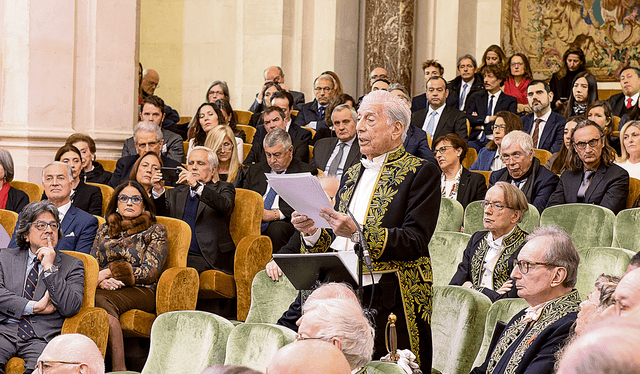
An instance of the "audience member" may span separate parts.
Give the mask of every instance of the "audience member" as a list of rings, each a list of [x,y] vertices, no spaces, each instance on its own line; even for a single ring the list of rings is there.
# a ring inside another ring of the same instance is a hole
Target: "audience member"
[[[554,367],[554,353],[561,347],[568,336],[579,311],[580,297],[577,290],[572,290],[576,283],[578,266],[580,258],[568,234],[554,226],[535,229],[527,238],[527,242],[518,254],[516,263],[511,274],[518,290],[518,296],[524,299],[531,306],[518,313],[511,319],[482,366],[473,369],[471,373],[493,373],[498,374],[514,372],[551,373]]]
[[[5,148],[0,148],[0,209],[9,210],[18,213],[20,213],[24,207],[29,203],[29,196],[23,191],[13,187],[10,184],[14,177],[14,164],[11,154]]]
[[[517,290],[513,281],[510,277],[515,265],[515,261],[525,241],[527,233],[520,229],[518,225],[522,220],[524,214],[529,208],[524,194],[516,187],[505,182],[498,182],[488,190],[482,204],[484,212],[482,221],[486,231],[479,231],[473,234],[464,252],[463,257],[450,283],[454,285],[469,287],[481,292],[490,298],[493,303],[502,298],[517,298]]]
[[[552,75],[549,85],[550,86],[550,90],[553,94],[553,99],[551,102],[551,108],[561,113],[563,106],[565,106],[571,94],[574,80],[577,74],[587,70],[586,67],[586,61],[584,53],[580,48],[569,47],[565,52],[562,57],[560,68],[557,72]]]
[[[320,340],[302,340],[287,345],[278,350],[270,362],[266,369],[266,374],[297,374],[301,373],[312,374],[350,374],[351,372],[349,364],[344,355],[332,344],[328,342]]]
[[[454,107],[446,105],[446,99],[448,95],[447,84],[446,80],[440,76],[436,76],[429,79],[426,85],[427,89],[428,108],[417,111],[411,115],[411,125],[423,130],[434,140],[449,133],[455,133],[466,141],[468,136],[466,121],[464,114]]]
[[[616,214],[621,210],[625,208],[629,190],[629,176],[626,170],[613,163],[615,159],[615,151],[607,144],[602,128],[592,121],[588,120],[577,124],[573,131],[571,141],[569,169],[565,170],[562,174],[556,189],[549,199],[547,207],[567,203],[583,203],[600,205],[611,210]]]
[[[293,108],[292,104],[292,97],[288,92],[280,91],[281,92],[274,93],[271,99],[272,105],[278,107],[284,111],[285,115],[286,130],[288,131],[293,138],[304,140],[308,139],[307,141],[310,145],[314,145],[317,140],[331,136],[331,131],[326,123],[322,126],[316,127],[315,137],[311,138],[311,132],[306,128],[300,128],[295,122],[296,117],[292,113]],[[266,132],[259,126],[258,127],[256,134],[260,133],[261,141],[263,139]],[[331,121],[328,122],[330,125]]]
[[[306,126],[317,131],[324,127],[328,127],[325,121],[324,113],[331,99],[336,96],[336,87],[334,79],[331,75],[326,74],[322,74],[315,79],[314,86],[315,99],[311,102],[301,105],[298,114],[295,119],[295,124],[302,126]]]
[[[640,252],[637,252],[631,259],[629,264],[625,273],[625,275],[631,271],[632,271],[640,267]]]
[[[218,180],[231,183],[236,187],[242,185],[243,173],[243,167],[238,158],[239,154],[236,150],[236,145],[231,128],[228,126],[220,125],[215,127],[209,132],[205,141],[205,147],[212,150],[216,150],[216,154],[218,162],[217,168],[217,176],[213,175],[214,181]]]
[[[596,77],[588,71],[584,71],[576,75],[573,82],[570,97],[566,105],[563,113],[564,117],[569,117],[577,115],[586,115],[588,106],[595,101],[598,100],[598,90]]]
[[[639,105],[638,100],[640,89],[640,69],[626,65],[621,71],[619,77],[622,92],[611,96],[608,101],[611,106],[613,115],[617,116],[621,118],[631,113],[633,109]],[[623,124],[621,122],[620,128]]]
[[[376,67],[370,72],[369,77],[370,75],[369,81],[369,85],[372,86],[375,81],[382,78],[385,79],[390,79],[388,72],[385,68],[381,67]]]
[[[447,105],[451,106],[460,110],[461,111],[466,112],[466,104],[469,97],[476,92],[483,90],[483,84],[484,84],[482,75],[476,72],[477,64],[475,58],[469,53],[458,58],[457,66],[458,76],[448,83],[449,94],[447,98]]]
[[[112,173],[105,170],[103,166],[99,162],[95,161],[97,149],[94,141],[89,135],[78,133],[74,133],[67,138],[66,143],[74,146],[80,150],[82,158],[82,169],[84,177],[84,182],[89,183],[93,183],[108,184],[109,180],[111,177]]]
[[[471,165],[470,170],[491,171],[501,170],[505,166],[501,156],[501,147],[504,136],[512,131],[523,129],[522,120],[516,115],[507,111],[501,111],[496,114],[496,118],[492,127],[493,139],[478,152],[477,160]]]
[[[490,46],[485,50],[479,70],[481,70],[486,66],[493,65],[497,65],[504,70],[507,59],[504,52],[500,46],[494,44]]]
[[[343,104],[347,104],[356,109],[356,102],[353,97],[347,94],[342,93],[344,94],[336,96],[330,100],[330,102],[325,111],[325,122],[330,125],[332,125],[331,114],[335,107]],[[336,136],[332,128],[331,135]]]
[[[640,270],[637,269],[630,271],[623,276],[616,287],[612,297],[613,301],[609,307],[603,312],[603,316],[623,316],[632,315],[631,312],[640,308]]]
[[[38,357],[52,338],[60,334],[65,318],[74,316],[80,309],[83,297],[84,274],[82,261],[63,253],[56,247],[62,235],[58,209],[49,201],[28,203],[22,211],[20,220],[15,232],[16,242],[0,252],[0,272],[2,279],[0,283],[0,309],[3,320],[0,324],[0,367],[3,373],[7,361],[15,356],[25,360],[25,373],[31,373],[36,365]]]
[[[220,110],[223,116],[224,120],[224,124],[230,127],[235,137],[241,139],[243,143],[246,142],[246,135],[244,130],[238,129],[237,126],[238,122],[237,115],[234,111],[229,101],[225,99],[217,99],[214,103]]]
[[[320,139],[315,145],[313,158],[311,160],[311,166],[318,169],[323,170],[324,173],[335,176],[340,179],[344,172],[352,166],[360,162],[360,150],[356,136],[356,130],[357,114],[354,108],[347,104],[343,104],[333,108],[332,115],[332,122],[336,137]]]
[[[617,155],[621,155],[621,139],[617,136],[613,136],[614,126],[612,112],[610,104],[606,101],[602,100],[596,100],[589,105],[586,111],[585,116],[589,119],[595,122],[602,127],[609,144],[613,147],[617,154]]]
[[[287,174],[307,172],[317,175],[317,169],[293,157],[293,147],[291,138],[285,130],[277,128],[269,132],[263,140],[263,147],[266,159],[249,167],[243,187],[257,192],[263,196],[264,202],[264,209],[261,230],[263,234],[269,236],[273,245],[273,253],[277,253],[282,246],[286,244],[294,232],[294,228],[290,221],[293,210],[285,201],[280,199],[276,192],[269,186],[265,174],[272,173],[283,173]],[[269,107],[265,112],[265,121],[269,120]]]
[[[219,106],[211,103],[203,103],[198,109],[194,118],[194,125],[195,129],[193,138],[190,139],[189,143],[189,147],[187,152],[187,156],[192,149],[197,146],[204,146],[207,135],[212,129],[219,125],[224,125],[225,119]],[[234,139],[239,149],[243,149],[243,143],[242,139],[234,136]]]
[[[371,92],[372,91],[383,90],[387,90],[390,84],[390,81],[386,79],[380,79],[376,80],[372,86]]]
[[[517,99],[517,113],[520,115],[525,115],[532,112],[528,104],[527,95],[527,91],[528,85],[533,78],[533,74],[530,67],[529,61],[525,54],[521,53],[516,53],[507,60],[508,76],[504,85],[504,93],[514,97]]]
[[[578,313],[574,329],[575,336],[578,336],[582,334],[587,326],[596,320],[605,309],[612,305],[614,292],[621,278],[619,277],[602,274],[595,280],[594,288],[590,293],[586,299],[580,303],[580,312]]]
[[[226,81],[215,80],[207,87],[206,94],[204,102],[209,103],[213,103],[219,99],[225,99],[230,101],[230,95],[228,87]]]
[[[506,79],[507,75],[501,64],[486,65],[480,72],[483,77],[485,90],[477,92],[468,99],[466,118],[470,122],[471,130],[469,146],[474,148],[478,151],[494,138],[491,129],[496,118],[495,113],[505,110],[516,114],[517,108],[517,101],[515,97],[507,95],[501,91],[501,87]]]
[[[325,71],[320,74],[323,75],[329,75],[333,81],[334,86],[335,88],[333,92],[333,97],[335,97],[344,94],[343,88],[339,77],[335,72],[328,70],[330,71]]]
[[[161,197],[165,190],[165,184],[162,173],[163,161],[153,152],[147,152],[141,157],[137,159],[132,168],[129,180],[139,182],[147,194],[149,198],[153,199],[155,207],[155,200]],[[171,183],[173,187],[176,183]],[[163,215],[164,211],[158,215]],[[155,210],[158,210],[157,205]]]
[[[141,76],[142,76],[140,85],[142,90],[142,96],[140,99],[142,100],[147,97],[154,95],[155,91],[159,84],[159,79],[160,81],[159,75],[156,70],[150,69],[146,69],[141,71]]]
[[[55,368],[62,367],[68,365],[73,365],[78,367],[78,373],[89,374],[105,374],[105,364],[101,353],[95,342],[88,337],[78,333],[58,335],[50,341],[40,355],[38,359],[37,369],[39,374],[58,372]]]
[[[529,203],[536,207],[538,212],[542,212],[546,206],[550,196],[555,191],[559,181],[558,176],[542,166],[540,162],[534,155],[533,142],[530,135],[518,130],[516,130],[506,135],[503,139],[501,153],[505,168],[492,172],[490,176],[490,185],[494,184],[498,181],[504,181],[513,185],[521,190]]]
[[[100,269],[96,294],[95,306],[107,310],[109,323],[108,347],[112,362],[112,371],[126,371],[122,330],[119,320],[120,315],[133,308],[152,313],[155,309],[155,292],[158,279],[169,248],[166,227],[156,222],[154,205],[141,185],[133,180],[117,186],[105,214],[107,222],[98,229],[95,242],[90,254],[97,259]]]
[[[460,164],[465,159],[468,149],[466,142],[456,134],[447,134],[434,140],[434,151],[436,159],[442,172],[441,177],[441,197],[451,198],[457,200],[465,208],[471,202],[483,199],[487,191],[485,179],[481,174],[470,172]]]
[[[431,77],[444,75],[444,69],[442,65],[436,60],[428,60],[422,63],[422,69],[424,73],[424,87],[426,88],[427,83]],[[425,88],[425,93],[420,94],[412,98],[410,106],[412,113],[427,108],[428,101],[427,100],[426,90]]]
[[[162,155],[181,163],[184,157],[183,138],[174,131],[166,129],[164,125],[165,111],[166,106],[163,100],[157,96],[149,96],[144,99],[141,104],[139,117],[141,121],[150,121],[155,123],[161,128],[163,144],[160,151]],[[137,155],[137,149],[135,145],[135,136],[125,140],[122,151],[122,157]]]
[[[62,251],[76,251],[88,254],[93,244],[98,226],[98,220],[90,214],[72,205],[70,196],[72,191],[71,182],[73,178],[73,174],[70,166],[61,162],[54,161],[43,168],[43,181],[44,191],[48,201],[54,204],[57,209],[58,218],[61,226],[61,230],[63,235],[58,238],[58,245],[55,250]],[[17,232],[22,218],[21,214],[8,247],[11,248],[16,248]]]
[[[210,366],[204,369],[200,374],[260,374],[262,372],[251,369],[247,367],[235,365],[213,365],[215,366]]]
[[[290,93],[293,98],[292,105],[296,111],[299,107],[299,106],[305,103],[305,98],[304,93],[291,90],[285,85],[285,75],[280,66],[270,66],[265,69],[263,73],[264,79],[264,83],[260,91],[256,96],[256,98],[249,109],[249,111],[256,113],[262,112],[265,108],[269,106],[269,100],[264,96],[266,87],[270,83],[278,84],[281,88],[277,90],[284,90]]]
[[[640,121],[630,121],[625,124],[620,132],[620,137],[622,140],[621,156],[615,163],[628,172],[630,177],[640,179]]]
[[[529,83],[527,97],[533,113],[527,115],[522,118],[524,131],[532,136],[535,149],[544,149],[552,153],[558,152],[562,148],[564,126],[566,122],[566,118],[551,110],[550,104],[554,99],[555,95],[550,90],[549,85],[544,81],[534,80]]]
[[[573,131],[577,124],[585,120],[585,118],[581,116],[575,116],[568,118],[564,126],[563,140],[563,144],[560,150],[552,155],[545,166],[555,174],[560,174],[570,168],[571,155],[569,150],[571,147],[571,139]]]
[[[86,184],[81,176],[82,168],[82,157],[80,151],[74,146],[70,144],[66,144],[59,148],[55,156],[55,161],[63,162],[71,167],[73,178],[71,182],[71,201],[74,206],[90,214],[102,216],[102,193],[99,187]],[[47,198],[44,192],[42,198]]]
[[[263,122],[263,110],[272,105],[271,100],[271,96],[278,92],[284,92],[281,86],[277,83],[273,82],[265,83],[262,94],[263,98],[263,103],[258,109],[260,110],[253,113],[250,118],[249,125],[253,127],[258,128]]]

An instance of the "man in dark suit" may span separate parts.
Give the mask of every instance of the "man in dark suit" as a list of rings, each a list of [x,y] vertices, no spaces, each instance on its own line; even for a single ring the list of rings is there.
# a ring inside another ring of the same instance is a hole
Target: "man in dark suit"
[[[148,121],[144,121],[138,123],[134,129],[134,141],[137,154],[128,156],[122,157],[117,161],[115,170],[111,177],[108,184],[113,188],[117,187],[121,183],[128,180],[133,166],[139,157],[148,152],[153,152],[160,155],[163,147],[163,134],[160,128],[155,122]],[[162,163],[164,167],[177,167],[183,164],[161,154]],[[175,183],[164,182],[170,186],[174,186]]]
[[[492,126],[495,121],[495,114],[503,110],[511,112],[515,114],[517,111],[517,99],[502,92],[501,87],[504,83],[507,77],[505,70],[497,65],[485,65],[480,73],[482,74],[485,90],[477,92],[468,99],[466,115],[470,123],[472,129],[469,137],[469,145],[478,151],[493,139]]]
[[[250,189],[263,195],[264,205],[262,224],[262,233],[270,237],[272,241],[274,253],[278,252],[282,246],[286,244],[294,232],[294,228],[290,221],[293,210],[285,201],[281,200],[274,190],[269,187],[265,173],[283,173],[287,174],[309,172],[316,175],[317,169],[293,157],[293,146],[291,142],[291,138],[287,132],[278,128],[269,132],[265,138],[263,144],[267,160],[249,167],[242,188]]]
[[[492,186],[499,181],[505,181],[519,188],[524,194],[527,199],[527,202],[535,206],[538,212],[542,212],[546,206],[550,196],[554,192],[559,181],[559,177],[555,174],[540,164],[540,162],[534,155],[533,143],[531,136],[519,130],[509,132],[503,139],[501,146],[501,154],[505,167],[499,170],[492,172],[490,176],[490,185]]]
[[[623,92],[611,96],[608,101],[612,108],[612,114],[621,118],[626,114],[629,114],[636,104],[637,106],[640,89],[640,69],[630,66],[626,66],[621,72],[619,76],[620,84]]]
[[[591,120],[586,120],[577,124],[573,131],[571,139],[571,145],[574,149],[570,162],[570,167],[561,174],[560,180],[555,191],[551,196],[546,207],[569,203],[583,203],[600,205],[611,210],[616,214],[625,208],[629,190],[629,175],[627,171],[615,164],[615,151],[603,140],[604,134],[601,127]]]
[[[38,357],[48,342],[61,332],[62,326],[66,317],[71,317],[79,311],[83,300],[84,274],[82,261],[61,252],[56,247],[62,234],[58,211],[53,203],[45,200],[28,204],[22,211],[21,220],[16,230],[17,243],[9,248],[0,251],[0,367],[3,373],[5,365],[11,357],[18,356],[25,360],[25,373],[31,373],[36,365]]]
[[[466,112],[467,99],[475,93],[483,90],[484,86],[483,78],[481,74],[475,72],[477,68],[477,64],[475,59],[472,55],[468,54],[459,58],[457,64],[458,76],[448,83],[449,94],[447,98],[447,105],[457,108],[461,111]]]
[[[345,170],[359,162],[361,157],[360,150],[356,134],[357,112],[348,104],[342,104],[334,108],[332,115],[332,120],[337,137],[325,138],[318,141],[314,148],[314,155],[311,161],[311,166],[318,169],[323,170],[326,174],[335,176],[339,180]]]
[[[72,205],[70,196],[72,191],[71,182],[73,180],[71,166],[60,162],[53,162],[43,168],[43,183],[45,194],[50,202],[54,204],[57,209],[61,223],[61,228],[63,235],[59,239],[57,250],[77,251],[88,254],[90,253],[98,227],[98,220],[92,215]],[[17,228],[19,227],[21,218],[20,216],[9,245],[10,249],[17,246],[16,237]]]
[[[426,89],[426,85],[430,78],[436,76],[444,76],[444,69],[442,65],[436,60],[428,60],[422,63],[422,69],[424,73],[424,86]],[[426,109],[428,104],[426,90],[425,92],[412,98],[410,107],[413,113],[423,109]]]
[[[529,83],[527,96],[529,104],[534,112],[522,117],[524,131],[532,136],[534,144],[534,148],[547,150],[553,153],[557,152],[562,148],[564,133],[564,127],[566,123],[566,118],[559,114],[552,111],[550,105],[553,100],[553,95],[548,84],[542,81],[536,80]]]
[[[264,83],[248,111],[256,113],[263,111],[269,105],[264,103],[263,98],[264,89],[266,85],[271,82],[277,83],[281,87],[292,95],[293,100],[292,105],[295,110],[298,110],[300,105],[305,104],[305,98],[304,93],[291,90],[285,85],[285,75],[280,66],[270,66],[264,70],[263,74],[264,76]]]
[[[314,89],[315,97],[314,101],[301,105],[295,123],[301,126],[307,126],[317,131],[315,132],[321,131],[324,133],[329,126],[325,123],[325,111],[327,108],[331,99],[335,96],[335,88],[333,78],[327,74],[323,74],[316,78],[314,82]],[[312,141],[309,145],[313,145]]]
[[[411,125],[415,126],[423,130],[430,135],[432,140],[450,133],[455,133],[466,141],[468,137],[466,123],[466,119],[463,113],[453,107],[446,105],[446,100],[448,93],[446,80],[441,77],[437,76],[429,79],[427,83],[427,96],[429,103],[429,108],[412,113]]]

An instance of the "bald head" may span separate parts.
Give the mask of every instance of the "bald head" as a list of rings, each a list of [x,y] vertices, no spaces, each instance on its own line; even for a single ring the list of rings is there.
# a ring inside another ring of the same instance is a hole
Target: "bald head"
[[[155,70],[151,69],[146,69],[143,71],[142,78],[141,87],[145,94],[150,95],[154,95],[155,90],[158,86],[159,82],[159,74]]]
[[[38,361],[61,361],[78,364],[64,364],[67,365],[78,365],[80,372],[88,374],[104,374],[105,370],[104,365],[104,360],[100,351],[95,343],[91,339],[84,335],[80,334],[64,334],[56,337],[49,342],[39,357]]]
[[[640,269],[636,269],[629,272],[622,278],[617,286],[613,296],[614,303],[607,309],[605,315],[616,315],[625,316],[636,309],[640,309]]]
[[[287,345],[280,349],[272,359],[266,369],[266,374],[295,374],[303,372],[307,374],[350,374],[350,367],[345,357],[335,346],[328,342],[320,340],[302,340]]]
[[[264,72],[264,78],[266,82],[284,83],[284,74],[280,67],[276,66],[271,66],[267,68],[266,68]]]

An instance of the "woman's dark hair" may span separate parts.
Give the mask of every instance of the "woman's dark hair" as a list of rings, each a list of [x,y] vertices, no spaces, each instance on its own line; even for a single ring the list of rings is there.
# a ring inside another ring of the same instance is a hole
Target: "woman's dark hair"
[[[581,63],[576,71],[579,72],[586,70],[586,61],[584,52],[579,48],[573,47],[569,47],[565,52],[562,57],[562,61],[561,66],[559,70],[556,74],[558,79],[562,79],[568,72],[566,61],[569,55],[573,54],[578,56],[581,62]]]
[[[277,91],[281,91],[283,90],[279,84],[275,82],[268,82],[265,86],[262,92],[264,106],[265,108],[272,105],[271,104],[270,102],[266,103],[264,102],[264,98],[267,90],[272,87],[275,87]]]
[[[60,161],[62,155],[70,151],[76,153],[80,158],[82,161],[82,157],[81,153],[78,148],[74,146],[70,143],[67,143],[58,149],[55,156],[55,161]]]
[[[80,133],[75,133],[71,135],[66,139],[65,143],[70,144],[72,144],[80,142],[86,142],[88,145],[90,152],[94,154],[97,152],[95,141],[88,135]]]
[[[576,102],[573,92],[573,88],[579,78],[584,78],[587,80],[588,86],[587,101],[587,105],[589,105],[598,99],[598,94],[597,81],[595,76],[587,71],[582,71],[576,75],[571,85],[571,92],[570,97],[564,111],[564,117],[570,117],[578,114],[574,112],[573,107]]]
[[[557,157],[552,164],[550,169],[553,173],[557,174],[561,174],[563,170],[570,169],[570,157],[569,150],[565,147],[563,138],[562,145]],[[586,120],[585,116],[573,116],[569,117],[565,123],[574,122],[577,124]]]
[[[604,130],[605,136],[609,136],[612,132],[614,123],[613,122],[613,115],[611,106],[608,101],[602,100],[595,100],[588,106],[584,116],[588,117],[589,112],[593,109],[599,107],[603,107],[605,117],[610,122],[606,126]]]
[[[357,105],[357,101],[355,100],[348,94],[343,93],[343,94],[338,95],[330,101],[325,111],[325,121],[330,128],[332,124],[331,116],[334,109],[339,105],[347,103],[347,101],[351,101],[354,105]]]
[[[212,103],[207,102],[200,105],[194,117],[194,124],[195,128],[194,139],[194,146],[203,146],[206,139],[207,134],[202,127],[200,123],[200,113],[203,107],[208,106],[212,107],[218,118],[218,125],[222,121],[224,121],[224,117],[218,106]]]
[[[137,182],[137,178],[136,180],[138,170],[141,163],[144,158],[151,155],[155,157],[159,162],[161,168],[163,164],[161,157],[156,154],[156,153],[149,151],[137,159],[133,166],[129,176],[129,180]]]
[[[519,116],[515,114],[508,111],[501,111],[496,113],[496,117],[499,117],[503,119],[505,123],[505,135],[512,131],[517,130],[523,130],[523,123]],[[490,150],[497,150],[497,144],[492,140],[485,146]]]
[[[449,133],[439,137],[435,139],[436,140],[432,143],[434,151],[438,144],[443,141],[449,141],[455,149],[462,149],[459,159],[460,163],[465,159],[468,149],[466,141],[458,135],[454,133]]]
[[[513,78],[510,67],[513,57],[519,57],[523,60],[524,66],[524,73],[523,78],[528,80],[532,80],[533,79],[533,75],[528,58],[522,53],[516,53],[509,57],[507,64],[507,72],[509,77]]]
[[[489,46],[484,52],[479,70],[488,65],[486,63],[486,57],[487,59],[488,52],[493,52],[497,54],[500,60],[499,66],[503,68],[505,67],[506,60],[506,56],[504,52],[500,46],[494,44],[494,45]]]
[[[23,250],[28,250],[30,246],[29,242],[24,238],[29,232],[31,225],[40,214],[44,212],[48,212],[52,214],[59,226],[58,231],[58,244],[63,237],[63,235],[59,218],[59,214],[58,210],[54,204],[47,200],[44,200],[36,202],[31,202],[24,207],[20,214],[20,219],[15,233],[16,243],[19,248]]]
[[[117,209],[118,197],[124,188],[128,186],[131,186],[137,189],[141,196],[143,200],[144,207],[150,214],[152,222],[156,222],[155,214],[156,212],[153,202],[149,196],[146,192],[141,184],[134,180],[129,180],[131,181],[126,181],[116,187],[106,209],[105,217],[109,217],[111,214],[116,213]]]
[[[600,158],[600,161],[606,166],[611,166],[616,159],[616,151],[610,146],[602,128],[596,123],[587,119],[578,123],[574,129],[571,138],[571,149],[569,149],[569,158],[570,156],[569,168],[575,171],[579,171],[583,169],[583,163],[575,150],[575,142],[574,138],[577,131],[583,128],[590,126],[596,127],[604,144]]]
[[[234,111],[229,101],[225,99],[219,99],[214,102],[214,105],[218,106],[219,109],[223,110],[227,113],[230,114],[230,117],[228,125],[234,132],[236,131],[237,119],[237,115]]]

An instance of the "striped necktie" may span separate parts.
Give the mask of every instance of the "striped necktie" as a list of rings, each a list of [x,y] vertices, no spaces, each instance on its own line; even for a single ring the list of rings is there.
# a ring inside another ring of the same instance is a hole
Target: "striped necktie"
[[[38,270],[38,266],[40,262],[38,259],[35,259],[32,268],[27,277],[23,293],[23,297],[29,300],[33,300],[34,294],[38,279],[39,272]],[[35,337],[35,333],[30,321],[30,316],[23,316],[20,321],[18,325],[18,334],[23,340],[27,340],[30,338]]]

